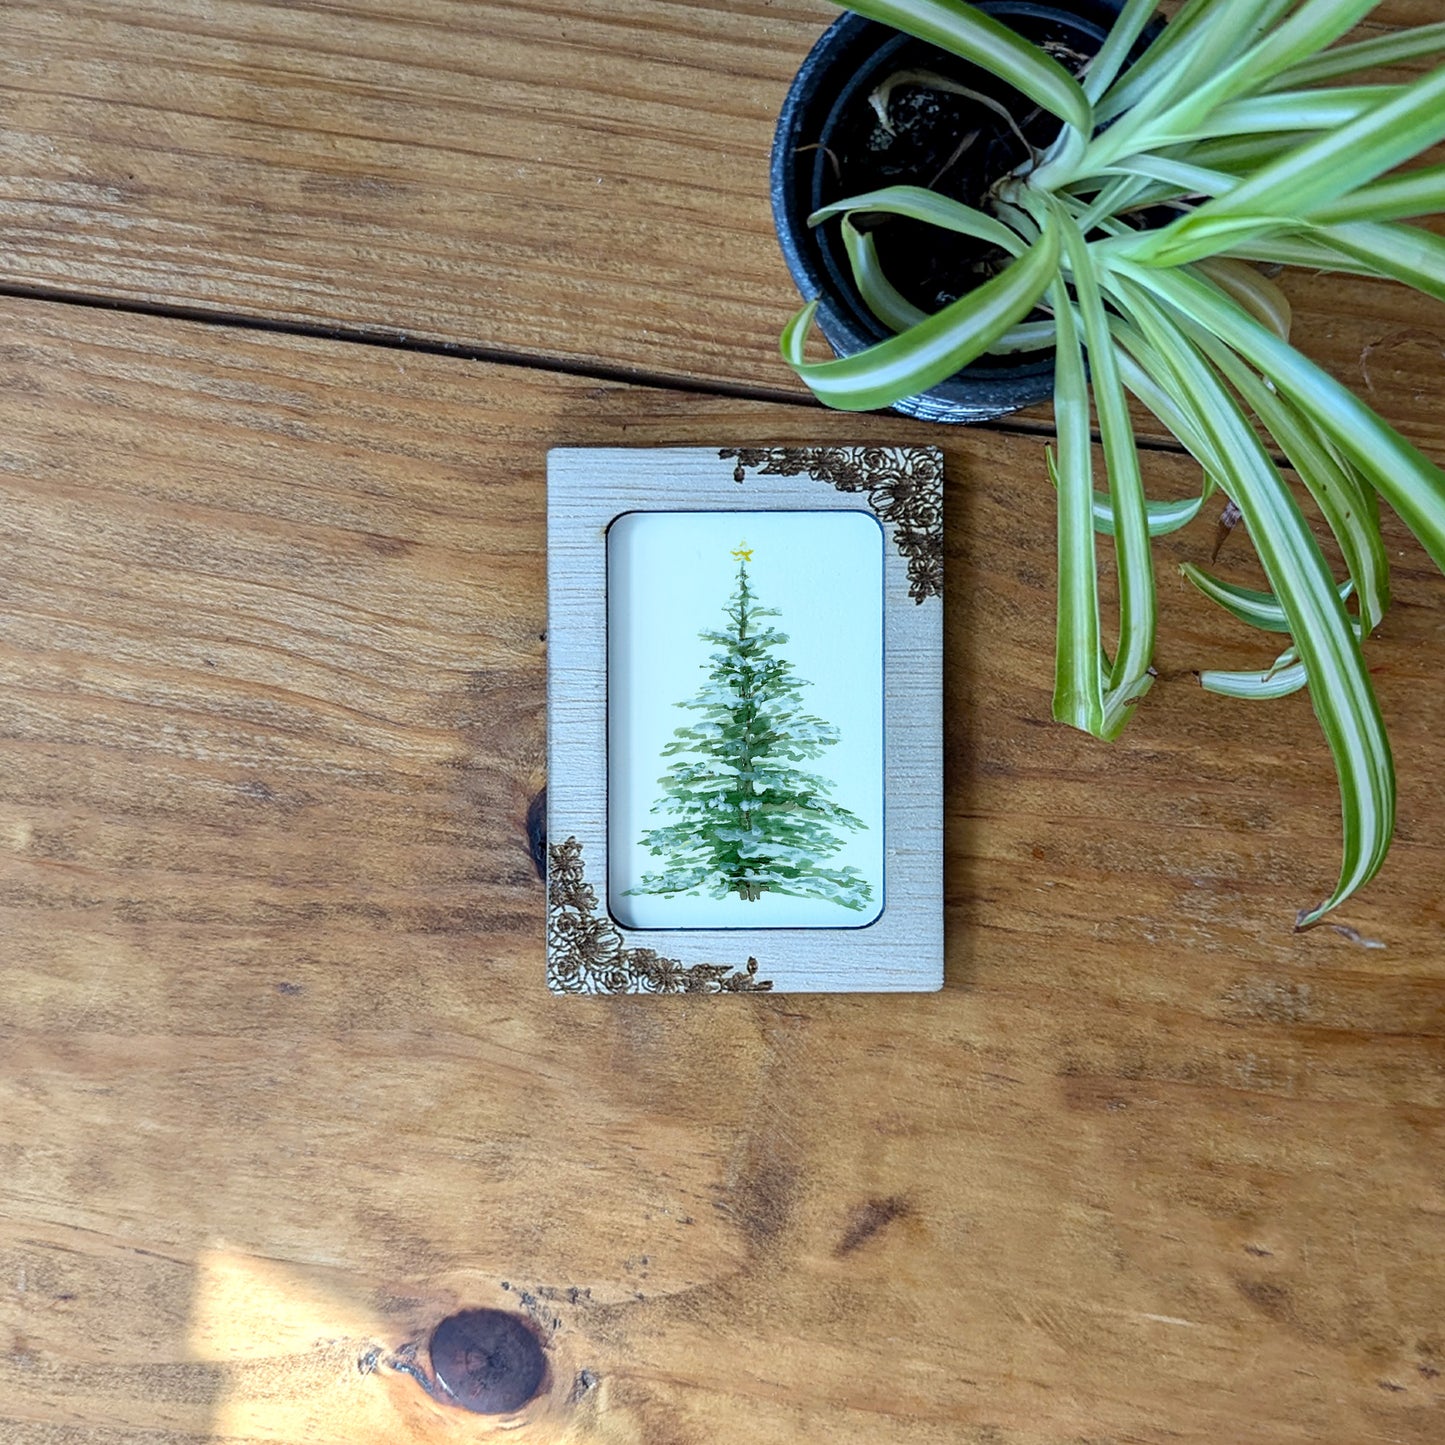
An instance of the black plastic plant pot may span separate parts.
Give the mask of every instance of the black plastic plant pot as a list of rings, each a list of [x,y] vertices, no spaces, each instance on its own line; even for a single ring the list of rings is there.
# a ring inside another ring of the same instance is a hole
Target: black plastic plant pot
[[[806,218],[823,204],[891,184],[920,184],[977,207],[990,186],[1055,137],[1061,124],[997,78],[907,35],[848,12],[827,30],[805,60],[788,93],[779,117],[771,160],[771,198],[776,230],[791,276],[805,300],[819,299],[818,324],[837,355],[852,354],[892,334],[872,314],[857,291],[836,220],[810,230]],[[909,220],[887,217],[874,233],[883,270],[895,287],[924,311],[933,312],[991,275],[1003,258],[982,245]],[[989,420],[1046,399],[1053,393],[1053,351],[983,357],[928,392],[896,402],[894,410],[927,420],[961,424]],[[1056,6],[1024,0],[976,0],[977,7],[1042,46],[1072,70],[1097,51],[1120,8],[1121,0],[1065,0]],[[902,81],[891,94],[902,97],[903,125],[889,132],[882,129],[871,97],[887,79],[921,71],[943,76],[1008,108],[1014,126],[974,99]]]

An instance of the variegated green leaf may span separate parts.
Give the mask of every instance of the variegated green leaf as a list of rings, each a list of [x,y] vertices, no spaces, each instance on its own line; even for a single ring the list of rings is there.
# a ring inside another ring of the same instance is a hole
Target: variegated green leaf
[[[1084,238],[1059,201],[1052,202],[1052,218],[1062,234],[1064,258],[1073,280],[1107,472],[1115,539],[1120,612],[1119,641],[1107,684],[1105,736],[1115,736],[1129,718],[1128,708],[1151,685],[1156,609],[1148,519],[1136,442],[1093,258]]]
[[[1226,582],[1213,576],[1191,562],[1180,565],[1181,572],[1196,588],[1239,620],[1259,630],[1283,633],[1289,631],[1289,621],[1283,606],[1273,594]],[[1342,602],[1353,592],[1353,581],[1347,580],[1338,589]]]
[[[1058,335],[1054,402],[1059,461],[1046,457],[1057,494],[1057,609],[1053,718],[1097,736],[1105,731],[1104,677],[1097,590],[1097,568],[1092,515],[1092,452],[1087,382],[1082,348],[1070,299],[1060,278],[1051,293]]]
[[[1307,488],[1336,539],[1360,599],[1361,612],[1369,630],[1376,628],[1389,604],[1389,564],[1377,516],[1353,470],[1342,463],[1286,397],[1273,390],[1234,353],[1208,333],[1191,329],[1191,333],[1272,435]]]
[[[1313,85],[1369,69],[1375,69],[1445,55],[1445,22],[1413,27],[1328,49],[1295,63],[1272,78],[1268,88],[1282,88]]]
[[[923,222],[994,245],[1011,254],[1020,255],[1026,248],[1026,242],[1015,232],[990,215],[933,191],[918,186],[898,185],[853,196],[822,207],[809,216],[808,224],[814,228],[833,216],[876,213],[905,217]]]
[[[1351,123],[1306,142],[1241,180],[1237,186],[1205,203],[1192,214],[1131,244],[1131,254],[1156,266],[1176,265],[1222,250],[1221,239],[1230,236],[1232,223],[1239,223],[1232,237],[1237,242],[1245,239],[1251,219],[1261,234],[1333,201],[1445,137],[1445,70],[1445,66],[1408,86],[1398,96],[1374,107]]]
[[[845,215],[842,224],[842,234],[854,281],[864,302],[879,320],[895,332],[902,332],[926,319],[927,314],[899,293],[887,279],[880,266],[873,235],[859,231]]]
[[[1308,680],[1305,666],[1296,660],[1282,665],[1278,663],[1262,672],[1238,672],[1207,670],[1199,673],[1199,681],[1205,691],[1228,697],[1249,700],[1266,700],[1280,698],[1296,693],[1306,687]],[[1293,650],[1287,656],[1293,657]]]
[[[1282,391],[1322,434],[1330,438],[1410,527],[1439,568],[1445,571],[1445,472],[1379,417],[1350,390],[1201,279],[1183,273],[1134,267],[1121,261],[1120,269],[1146,283],[1166,300],[1220,338]]]
[[[1214,489],[1212,483],[1208,481],[1200,495],[1177,500],[1145,500],[1148,533],[1151,538],[1169,535],[1182,529],[1196,518]],[[1095,490],[1093,509],[1095,530],[1102,535],[1113,537],[1116,533],[1112,501],[1108,493]]]
[[[988,350],[997,339],[1028,314],[1058,272],[1059,237],[1051,230],[998,276],[904,332],[847,357],[825,362],[807,362],[803,348],[817,303],[804,308],[787,324],[779,344],[784,358],[821,401],[842,410],[858,411],[886,407],[903,397],[927,391]]]
[[[1445,238],[1419,228],[1392,222],[1357,222],[1330,226],[1323,231],[1329,245],[1348,256],[1367,263],[1379,274],[1399,281],[1437,300],[1445,301]]]
[[[1002,79],[1086,137],[1093,129],[1092,107],[1079,83],[1054,58],[993,17],[960,0],[849,0],[850,10],[907,33],[979,65]]]
[[[1445,165],[1434,165],[1387,176],[1311,210],[1308,218],[1313,224],[1325,226],[1350,222],[1380,222],[1404,219],[1445,211]]]
[[[1341,872],[1336,888],[1319,907],[1302,911],[1297,925],[1310,926],[1375,875],[1386,854],[1394,825],[1394,776],[1390,748],[1357,638],[1319,549],[1288,488],[1243,412],[1203,357],[1150,292],[1160,275],[1148,268],[1130,266],[1119,274],[1116,294],[1169,369],[1183,405],[1212,444],[1209,457],[1224,466],[1227,489],[1240,508],[1274,594],[1285,610],[1291,635],[1309,680],[1311,700],[1334,758],[1341,791],[1343,838]]]

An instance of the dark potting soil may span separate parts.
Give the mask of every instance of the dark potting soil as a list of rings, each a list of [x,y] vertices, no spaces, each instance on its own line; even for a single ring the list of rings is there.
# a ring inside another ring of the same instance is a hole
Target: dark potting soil
[[[1028,158],[1025,141],[1040,153],[1056,138],[1062,123],[996,77],[923,42],[908,40],[858,88],[831,128],[824,161],[824,199],[830,201],[891,185],[910,184],[928,188],[980,210],[991,210],[989,188]],[[854,217],[861,229],[872,229],[882,269],[899,293],[930,314],[970,291],[1001,269],[1009,259],[1000,249],[914,220],[879,215]],[[897,84],[888,99],[889,128],[883,126],[868,97],[892,73],[922,71],[938,74],[998,101],[1013,117],[1024,140],[994,111],[972,99],[912,83]],[[1013,22],[1021,32],[1050,51],[1065,68],[1075,73],[1099,43],[1066,23],[1033,19]]]

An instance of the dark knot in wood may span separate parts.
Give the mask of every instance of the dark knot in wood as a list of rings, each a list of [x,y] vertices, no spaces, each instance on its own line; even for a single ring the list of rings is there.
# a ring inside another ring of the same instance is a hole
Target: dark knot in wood
[[[493,1309],[477,1309],[459,1312],[443,1320],[434,1331],[430,1344],[430,1359],[437,1382],[450,1400],[474,1412],[488,1414],[511,1413],[535,1397],[542,1387],[547,1367],[541,1344],[529,1326],[516,1315]]]
[[[529,852],[539,879],[545,882],[547,873],[546,854],[547,790],[544,785],[532,799],[527,810],[526,824]]]

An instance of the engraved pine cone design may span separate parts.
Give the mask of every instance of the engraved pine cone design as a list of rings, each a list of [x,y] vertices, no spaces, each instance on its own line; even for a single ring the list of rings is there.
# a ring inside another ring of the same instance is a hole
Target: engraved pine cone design
[[[595,891],[586,881],[580,840],[574,836],[549,846],[548,897],[548,983],[554,991],[572,994],[653,994],[770,992],[772,981],[757,978],[758,960],[750,956],[743,970],[723,964],[684,965],[678,960],[661,956],[651,948],[627,948],[620,930],[599,907]]]
[[[919,605],[928,597],[941,596],[943,575],[943,537],[942,528],[943,466],[941,454],[928,447],[787,447],[721,448],[719,458],[735,460],[734,480],[742,484],[749,468],[761,475],[796,476],[804,473],[845,493],[865,494],[869,505],[879,519],[892,528],[897,549],[908,561],[909,593]]]

